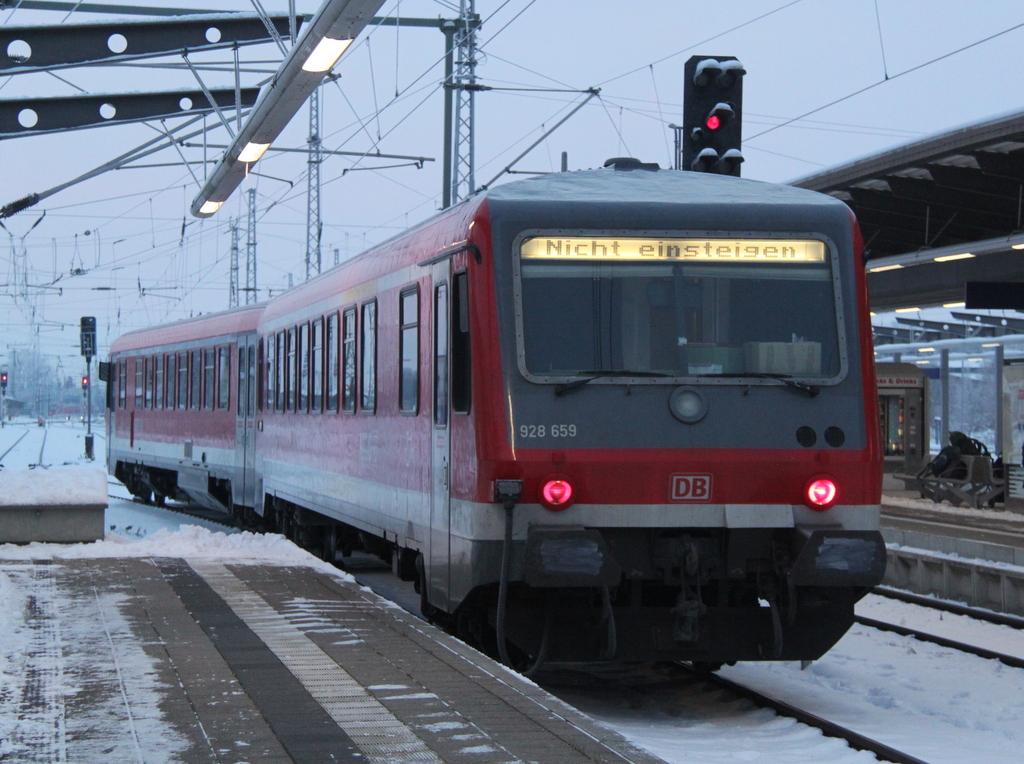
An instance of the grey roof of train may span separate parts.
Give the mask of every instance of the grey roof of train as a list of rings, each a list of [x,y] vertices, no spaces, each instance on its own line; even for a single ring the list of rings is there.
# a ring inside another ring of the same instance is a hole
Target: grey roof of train
[[[637,169],[627,170],[604,168],[600,169],[551,174],[510,182],[487,190],[487,197],[496,201],[551,201],[668,203],[694,202],[696,195],[702,203],[778,204],[809,204],[838,205],[843,203],[826,195],[790,186],[706,173]]]

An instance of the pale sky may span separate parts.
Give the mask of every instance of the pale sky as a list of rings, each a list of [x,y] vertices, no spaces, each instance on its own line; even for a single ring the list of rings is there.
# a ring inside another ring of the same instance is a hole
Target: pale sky
[[[598,167],[610,156],[629,155],[670,167],[672,138],[667,124],[681,121],[682,68],[690,54],[737,56],[749,71],[744,86],[744,177],[783,182],[955,127],[1024,108],[1021,84],[1024,4],[1010,0],[735,0],[729,3],[671,0],[625,3],[603,0],[477,0],[482,53],[477,71],[481,83],[497,87],[569,89],[601,88],[601,94],[517,165],[517,170],[558,170],[562,150],[568,152],[570,169]],[[68,189],[4,222],[10,235],[0,245],[6,287],[0,314],[0,364],[6,364],[11,349],[30,346],[29,306],[13,298],[13,250],[25,244],[31,285],[55,282],[59,290],[32,290],[42,350],[52,361],[60,355],[67,374],[78,373],[78,317],[96,315],[101,354],[115,336],[131,329],[227,307],[231,217],[244,215],[244,190],[257,189],[260,299],[304,277],[306,213],[306,156],[299,154],[268,154],[256,167],[265,177],[249,178],[215,217],[201,223],[187,213],[199,187],[182,165],[115,171]],[[325,89],[325,148],[436,157],[423,168],[366,169],[395,161],[331,157],[323,164],[323,263],[330,267],[337,247],[343,259],[435,213],[440,205],[443,35],[431,29],[381,27],[361,36],[334,69],[342,78]],[[127,125],[0,141],[0,205],[61,184],[158,135],[151,126]],[[583,96],[564,92],[490,91],[477,94],[477,183],[486,182]],[[71,95],[83,90],[94,93],[196,88],[188,71],[95,67],[41,74],[0,77],[0,98]],[[3,10],[0,23],[10,26],[114,21],[115,16]],[[382,10],[388,15],[435,18],[457,16],[457,4],[427,0],[389,0]],[[304,147],[309,119],[303,108],[275,146]],[[243,48],[243,60],[269,61],[260,68],[276,69],[277,47]],[[178,153],[169,148],[144,163],[178,163]],[[203,75],[209,86],[231,87],[232,75]],[[216,8],[251,11],[248,0],[223,0]],[[287,11],[286,1],[262,3],[272,14]],[[319,3],[297,0],[298,11],[312,14]],[[210,143],[227,143],[219,127],[208,134]],[[186,0],[165,4],[142,0],[135,4],[189,6]],[[188,159],[201,160],[202,149],[185,149]],[[242,82],[251,86],[267,75],[253,73]],[[226,62],[229,52],[208,56]]]

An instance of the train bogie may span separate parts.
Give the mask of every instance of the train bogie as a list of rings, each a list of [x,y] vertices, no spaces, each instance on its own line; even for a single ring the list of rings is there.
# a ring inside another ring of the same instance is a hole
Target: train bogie
[[[844,204],[812,192],[696,173],[610,169],[557,175],[496,188],[265,304],[230,342],[228,374],[238,386],[223,449],[202,475],[192,465],[121,451],[132,479],[169,486],[172,471],[178,492],[202,504],[226,493],[250,520],[285,533],[327,560],[362,548],[387,560],[402,579],[415,581],[427,615],[524,667],[540,660],[687,659],[710,664],[739,659],[813,659],[829,648],[851,624],[853,604],[883,573],[885,554],[878,530],[880,466],[865,288],[856,225]],[[140,421],[161,417],[186,432],[188,409],[165,408]],[[207,347],[215,338],[198,334],[181,347]],[[195,482],[205,476],[207,500]]]

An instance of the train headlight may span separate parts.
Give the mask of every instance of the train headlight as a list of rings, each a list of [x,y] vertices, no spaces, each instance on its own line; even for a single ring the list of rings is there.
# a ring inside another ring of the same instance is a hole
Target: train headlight
[[[704,418],[708,409],[706,401],[700,391],[696,387],[684,386],[675,389],[671,394],[669,402],[671,413],[680,421],[690,424],[698,422]]]
[[[540,495],[540,503],[546,508],[552,511],[560,511],[565,509],[573,503],[575,498],[575,491],[571,483],[564,477],[557,476],[548,479],[542,484]]]
[[[833,506],[838,498],[838,487],[835,481],[829,477],[818,477],[811,480],[805,488],[805,502],[810,509],[821,511],[826,510]]]

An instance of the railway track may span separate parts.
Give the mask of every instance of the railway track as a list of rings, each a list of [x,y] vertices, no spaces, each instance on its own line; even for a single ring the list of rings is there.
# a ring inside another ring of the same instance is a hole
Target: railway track
[[[841,739],[847,742],[852,748],[873,753],[879,760],[899,764],[928,764],[922,760],[868,737],[785,702],[744,686],[713,673],[704,672],[685,664],[679,664],[682,668],[697,678],[713,686],[743,698],[762,708],[770,709],[780,716],[792,718],[803,724],[819,729],[827,736]]]
[[[27,428],[17,439],[14,443],[5,450],[0,456],[0,461],[2,461],[14,448],[18,446],[21,442],[28,434]]]
[[[873,589],[872,594],[953,614],[966,616],[993,624],[1007,626],[1024,631],[1024,617],[982,609],[947,601],[934,599],[935,598],[885,586],[878,586]]]
[[[678,691],[669,693],[666,700],[656,701],[658,705],[664,703],[669,707],[678,707],[680,698],[707,698],[709,692],[716,692],[714,704],[727,704],[744,699],[759,708],[771,710],[779,716],[793,719],[805,725],[818,729],[826,736],[843,740],[853,749],[869,752],[880,760],[897,764],[928,764],[922,760],[793,705],[721,676],[685,663],[660,663],[654,664],[573,666],[544,669],[534,678],[542,686],[557,695],[562,691],[587,693],[592,692],[620,691],[630,696],[629,706],[639,706],[660,688],[671,687]]]
[[[44,464],[43,460],[46,444],[48,431],[44,427],[41,432],[41,437],[37,456],[34,461],[27,461],[26,468],[33,469],[37,467],[48,468],[49,465]],[[23,433],[2,453],[0,453],[0,462],[17,449],[33,429],[25,428]],[[32,444],[30,442],[25,444],[22,448],[29,448]]]
[[[999,661],[1005,665],[1015,668],[1024,669],[1024,659],[907,627],[860,616],[855,616],[855,622],[868,627],[909,637],[987,659]],[[942,601],[886,587],[877,587],[872,591],[877,595],[940,611],[972,618],[994,624],[1024,630],[1024,618]]]

